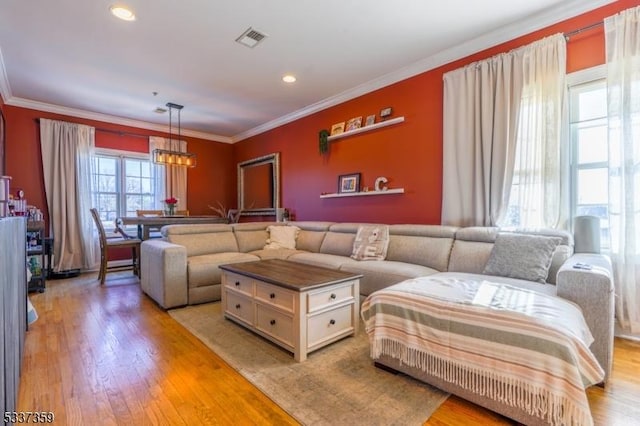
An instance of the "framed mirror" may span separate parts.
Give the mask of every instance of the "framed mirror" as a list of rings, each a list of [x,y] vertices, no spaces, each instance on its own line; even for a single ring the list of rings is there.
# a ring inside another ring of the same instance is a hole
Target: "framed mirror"
[[[238,163],[238,209],[240,209],[243,215],[275,215],[280,203],[280,181],[279,152],[267,155]]]
[[[0,176],[3,176],[5,173],[5,123],[3,112],[0,108]]]

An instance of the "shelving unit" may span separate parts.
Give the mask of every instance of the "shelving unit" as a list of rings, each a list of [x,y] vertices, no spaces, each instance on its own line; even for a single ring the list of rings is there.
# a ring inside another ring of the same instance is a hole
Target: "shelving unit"
[[[24,217],[0,217],[0,282],[0,372],[0,411],[6,414],[14,412],[17,407],[18,391],[27,325],[26,264],[25,244],[26,229]]]
[[[399,194],[404,193],[404,188],[395,188],[391,189],[377,191],[367,191],[344,193],[337,193],[321,194],[319,198],[338,198],[347,197],[370,196],[386,195]]]
[[[403,122],[406,119],[402,116],[380,122],[367,126],[352,130],[346,131],[342,133],[328,137],[327,140],[331,141],[350,136],[393,125]]]
[[[36,291],[43,292],[45,289],[45,284],[47,269],[47,265],[45,265],[46,255],[50,251],[48,243],[44,237],[44,222],[38,221],[27,221],[27,230],[26,234],[27,242],[27,266],[30,270],[32,275],[31,279],[28,284],[28,291]]]

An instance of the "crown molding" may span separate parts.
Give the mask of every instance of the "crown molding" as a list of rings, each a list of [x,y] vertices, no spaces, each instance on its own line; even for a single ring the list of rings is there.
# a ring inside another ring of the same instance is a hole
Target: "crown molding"
[[[105,114],[92,112],[78,109],[65,107],[57,105],[15,97],[5,100],[5,104],[13,106],[65,115],[80,118],[104,122],[126,126],[169,133],[169,126],[157,124]],[[191,137],[219,142],[226,143],[233,143],[230,137],[223,136],[191,130],[182,128],[181,135]]]
[[[233,143],[243,140],[339,104],[390,85],[455,61],[481,51],[514,39],[616,1],[616,0],[574,0],[562,5],[537,14],[523,21],[502,27],[451,48],[444,50],[405,67],[364,83],[334,96],[330,97],[299,110],[235,135],[231,138]]]

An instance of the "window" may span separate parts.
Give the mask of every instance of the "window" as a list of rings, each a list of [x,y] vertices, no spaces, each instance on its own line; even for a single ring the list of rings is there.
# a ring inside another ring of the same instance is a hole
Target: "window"
[[[609,160],[606,68],[602,66],[568,75],[568,124],[570,153],[569,160],[564,165],[565,170],[569,169],[569,183],[571,190],[571,199],[567,206],[570,219],[580,215],[590,215],[599,217],[601,221],[601,249],[606,250],[610,249],[609,226]],[[520,170],[516,161],[508,208],[505,217],[499,226],[516,227],[521,225],[521,217],[527,213],[518,203],[524,198],[520,196],[522,176],[526,173],[537,172]]]
[[[122,216],[135,216],[138,209],[147,210],[154,209],[157,202],[162,196],[161,191],[156,188],[156,172],[159,168],[155,167],[148,158],[148,156],[127,152],[97,150],[94,159],[94,189],[93,193],[94,203],[107,230],[115,228],[115,219]]]
[[[571,158],[571,184],[572,192],[571,217],[583,215],[598,216],[601,221],[601,248],[605,250],[609,249],[609,185],[607,91],[606,79],[602,78],[595,80],[569,86],[569,127],[572,153]]]

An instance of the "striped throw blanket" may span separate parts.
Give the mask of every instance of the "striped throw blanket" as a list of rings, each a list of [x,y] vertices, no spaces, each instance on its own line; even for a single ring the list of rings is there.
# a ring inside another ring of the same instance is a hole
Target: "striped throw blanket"
[[[588,348],[593,339],[579,308],[564,299],[506,285],[477,280],[455,278],[450,276],[411,279],[371,294],[363,303],[361,313],[371,345],[371,358],[376,359],[381,355],[387,355],[409,366],[478,394],[520,409],[553,425],[592,425],[593,421],[585,391],[587,387],[602,381],[604,372]]]

